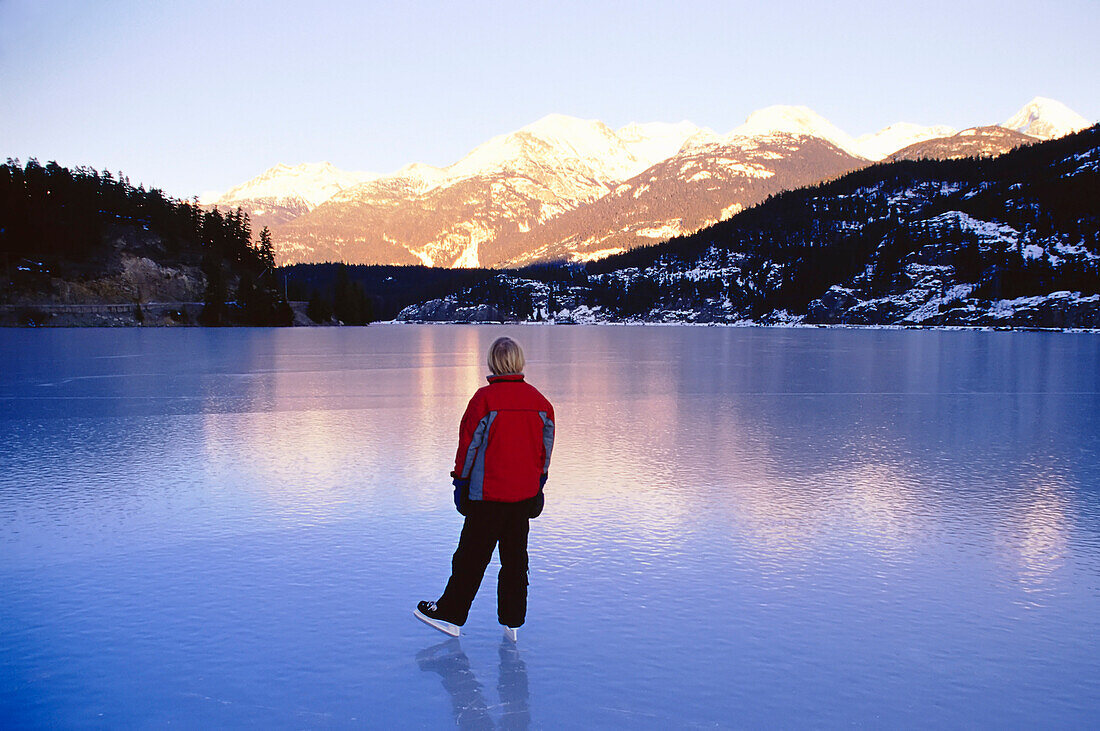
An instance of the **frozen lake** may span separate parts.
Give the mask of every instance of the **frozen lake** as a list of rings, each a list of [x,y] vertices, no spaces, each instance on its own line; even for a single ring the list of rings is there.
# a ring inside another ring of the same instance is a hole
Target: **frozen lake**
[[[270,330],[0,330],[0,726],[211,727],[489,727],[1004,726],[1084,727],[1100,717],[1100,336],[1080,334],[625,327],[374,326],[365,328]],[[495,559],[460,640],[450,642],[411,616],[416,601],[439,596],[462,520],[451,504],[449,476],[461,410],[483,379],[486,346],[501,333],[514,336],[528,351],[528,379],[555,403],[559,427],[544,516],[531,524],[531,606],[517,648],[503,643],[495,617]]]

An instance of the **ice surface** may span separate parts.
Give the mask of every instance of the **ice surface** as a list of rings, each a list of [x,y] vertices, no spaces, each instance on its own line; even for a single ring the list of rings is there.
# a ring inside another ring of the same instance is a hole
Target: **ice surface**
[[[1100,337],[1049,333],[797,330],[668,327],[374,326],[360,329],[0,330],[0,717],[6,727],[377,727],[642,728],[860,726],[889,727],[1085,727],[1100,713],[1100,491]],[[448,484],[458,419],[471,392],[484,383],[483,352],[502,333],[516,337],[527,349],[529,378],[554,401],[559,427],[544,515],[531,525],[531,609],[517,645],[503,642],[495,614],[495,566],[491,567],[461,639],[449,641],[411,616],[416,601],[439,596],[460,527]]]

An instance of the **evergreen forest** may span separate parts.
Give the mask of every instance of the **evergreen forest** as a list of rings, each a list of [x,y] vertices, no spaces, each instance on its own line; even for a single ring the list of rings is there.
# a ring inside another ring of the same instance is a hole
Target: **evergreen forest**
[[[209,325],[238,324],[261,325],[290,324],[293,316],[274,271],[274,251],[269,232],[263,230],[254,244],[248,215],[241,211],[204,210],[196,201],[176,200],[155,188],[135,187],[125,175],[83,167],[68,169],[52,161],[43,166],[33,158],[24,164],[9,158],[0,168],[0,263],[5,274],[0,291],[0,302],[51,301],[59,285],[69,281],[87,282],[115,275],[124,256],[144,257],[172,271],[201,271],[203,307],[199,322]]]

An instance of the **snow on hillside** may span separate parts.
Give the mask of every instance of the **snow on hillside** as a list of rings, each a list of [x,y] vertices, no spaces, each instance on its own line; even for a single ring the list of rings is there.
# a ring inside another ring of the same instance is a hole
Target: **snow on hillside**
[[[1090,122],[1060,102],[1052,99],[1037,96],[1005,122],[1001,126],[1041,139],[1051,139],[1064,136],[1091,126]]]
[[[856,138],[855,142],[861,151],[862,156],[872,160],[880,160],[897,151],[916,143],[931,139],[950,136],[957,132],[953,127],[942,125],[924,126],[906,122],[900,122],[873,133],[869,133]]]

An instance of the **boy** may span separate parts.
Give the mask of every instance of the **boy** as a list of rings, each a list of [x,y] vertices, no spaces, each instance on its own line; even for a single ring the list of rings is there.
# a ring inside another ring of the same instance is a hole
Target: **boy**
[[[524,381],[525,358],[519,345],[509,337],[497,338],[488,353],[489,383],[474,394],[462,418],[453,478],[455,506],[466,517],[452,563],[452,573],[442,596],[435,602],[421,601],[414,612],[417,618],[447,634],[458,637],[494,550],[498,545],[501,568],[498,577],[498,620],[505,628],[505,637],[514,642],[526,616],[529,519],[540,515],[544,503],[543,488],[547,479],[555,428],[553,405],[535,388]]]

